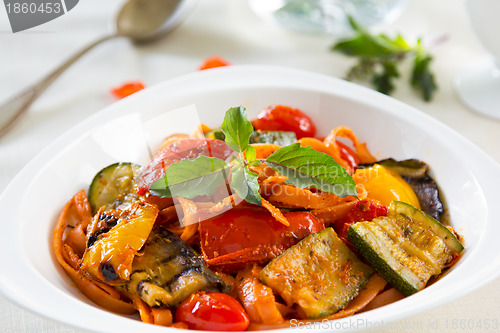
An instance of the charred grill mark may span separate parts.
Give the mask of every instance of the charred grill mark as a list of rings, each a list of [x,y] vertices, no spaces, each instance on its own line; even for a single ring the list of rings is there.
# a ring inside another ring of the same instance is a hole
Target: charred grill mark
[[[106,233],[119,223],[121,219],[106,212],[102,212],[99,216],[99,230],[95,231],[89,238],[87,244],[87,248],[90,248],[98,239],[100,235]]]
[[[105,278],[107,282],[114,281],[118,279],[119,277],[114,268],[112,264],[108,262],[104,262],[106,263],[102,263],[100,267],[101,272]]]
[[[183,276],[190,274],[193,272],[197,272],[204,276],[203,271],[200,266],[188,266],[190,267],[185,267],[181,272],[175,275],[168,281],[163,285],[161,286],[164,288],[168,287],[170,288],[177,280]]]
[[[117,224],[119,219],[119,218],[116,217],[110,214],[105,213],[107,212],[102,212],[99,217],[99,220],[106,222],[107,227],[111,228]]]
[[[150,279],[146,279],[141,281],[137,284],[136,290],[138,295],[140,296],[144,295],[148,295],[148,290],[146,286],[146,283],[151,283],[151,281]]]

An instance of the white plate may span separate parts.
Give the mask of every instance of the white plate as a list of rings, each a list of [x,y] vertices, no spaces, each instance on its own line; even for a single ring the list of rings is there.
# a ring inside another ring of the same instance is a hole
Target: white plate
[[[467,140],[441,123],[411,107],[371,90],[330,77],[297,70],[263,66],[235,66],[194,73],[171,80],[140,92],[101,111],[67,133],[44,150],[20,172],[0,197],[0,209],[2,213],[0,251],[0,288],[5,295],[25,308],[63,323],[95,331],[118,332],[132,331],[149,332],[169,332],[167,328],[144,324],[137,320],[107,312],[81,296],[56,262],[51,250],[51,238],[58,212],[74,193],[82,188],[86,189],[96,171],[115,161],[131,161],[144,164],[149,157],[148,149],[158,144],[160,138],[172,132],[189,130],[194,126],[197,115],[191,112],[195,106],[202,122],[215,126],[221,123],[224,113],[229,107],[243,105],[247,108],[251,119],[262,108],[272,104],[285,104],[299,108],[308,113],[316,122],[321,136],[337,125],[350,126],[378,157],[417,158],[428,162],[446,200],[453,226],[465,237],[465,253],[459,263],[437,282],[420,292],[391,305],[317,327],[317,331],[337,329],[353,330],[390,322],[440,305],[473,290],[497,277],[500,272],[500,256],[496,257],[500,224],[496,221],[500,182],[500,166]],[[167,112],[181,108],[178,112]]]

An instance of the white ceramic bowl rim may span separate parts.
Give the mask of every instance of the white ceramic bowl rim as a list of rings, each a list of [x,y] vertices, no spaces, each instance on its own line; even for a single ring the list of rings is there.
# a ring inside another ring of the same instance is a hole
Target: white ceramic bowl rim
[[[484,204],[485,211],[478,212],[480,229],[473,236],[474,228],[468,230],[475,240],[474,248],[467,248],[462,261],[447,274],[445,283],[430,287],[393,305],[336,321],[334,325],[319,326],[316,331],[353,330],[367,328],[351,323],[388,323],[443,304],[459,297],[489,282],[500,275],[500,256],[492,257],[496,252],[496,235],[500,235],[500,224],[496,223],[493,211],[499,198],[496,190],[500,184],[499,180],[490,176],[499,174],[500,168],[492,159],[460,135],[434,119],[411,107],[386,96],[348,82],[322,75],[294,69],[265,66],[233,66],[194,73],[176,78],[147,89],[114,104],[96,114],[66,133],[36,156],[12,181],[0,198],[0,210],[4,213],[0,263],[0,291],[10,299],[31,311],[66,324],[94,331],[114,331],[169,332],[166,328],[149,325],[121,316],[112,315],[89,302],[79,302],[75,310],[75,296],[69,294],[69,280],[61,272],[59,281],[47,281],[42,272],[34,263],[35,259],[32,253],[27,255],[28,242],[40,235],[30,234],[33,221],[26,221],[20,218],[25,210],[20,199],[39,181],[54,185],[50,191],[58,191],[57,185],[51,180],[43,180],[36,176],[48,163],[64,156],[67,146],[84,140],[85,135],[98,124],[104,124],[118,117],[136,112],[145,103],[154,104],[160,95],[162,99],[174,98],[180,95],[243,90],[252,94],[252,90],[264,87],[275,88],[283,91],[297,89],[335,96],[348,101],[363,101],[363,105],[369,105],[382,115],[411,123],[422,132],[423,136],[438,136],[453,154],[456,150],[468,157],[459,163],[474,176],[469,181],[480,186],[479,201]],[[46,231],[48,217],[40,216],[38,221]],[[52,261],[47,269],[59,269],[52,256]],[[57,287],[60,283],[68,285],[68,289]],[[65,201],[56,203],[61,208]],[[52,241],[46,238],[47,245]],[[55,225],[51,220],[50,228]],[[51,232],[45,234],[50,238]]]

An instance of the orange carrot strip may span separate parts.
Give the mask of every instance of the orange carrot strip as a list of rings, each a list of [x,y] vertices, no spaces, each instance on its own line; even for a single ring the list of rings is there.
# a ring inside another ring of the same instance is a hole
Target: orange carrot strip
[[[313,138],[303,138],[298,141],[302,147],[310,147],[316,151],[325,153],[331,156],[339,165],[343,167],[350,172],[350,167],[346,160],[341,158],[340,154],[340,150],[330,145],[329,146],[317,139]]]
[[[194,202],[188,199],[183,198],[179,196],[177,199],[181,205],[184,215],[182,219],[182,225],[185,226],[180,238],[186,242],[188,242],[195,235],[198,230],[199,217],[198,212],[198,208]]]
[[[73,228],[67,235],[65,242],[67,244],[71,247],[80,258],[82,257],[85,250],[87,241],[82,222],[80,224]]]
[[[183,329],[187,330],[188,328],[187,324],[186,324],[182,322],[177,322],[173,323],[170,327],[179,329]]]
[[[53,236],[53,249],[57,260],[64,270],[80,291],[91,300],[98,305],[111,311],[123,314],[131,314],[135,312],[133,305],[122,300],[112,297],[107,293],[94,284],[91,280],[80,272],[72,268],[65,260],[63,254],[63,243],[62,239],[66,226],[66,218],[70,208],[74,207],[74,200],[70,199],[63,208],[58,218],[56,227]]]
[[[182,134],[173,134],[169,136],[164,139],[163,140],[160,145],[156,151],[157,152],[159,152],[163,150],[163,149],[177,141],[189,138],[189,135],[181,133]]]
[[[113,287],[104,283],[92,280],[92,284],[93,283],[103,290],[108,294],[113,297],[119,299],[121,299],[121,295],[119,291],[118,291]],[[128,304],[130,304],[129,302]]]
[[[173,321],[173,318],[171,310],[166,308],[151,308],[151,313],[153,317],[153,323],[156,325],[164,326],[168,326],[172,325]]]
[[[323,220],[326,225],[336,220],[340,219],[344,217],[357,205],[357,201],[352,201],[348,202],[344,202],[334,206],[319,209],[315,209],[309,212],[318,218]]]
[[[85,228],[93,217],[92,215],[91,208],[84,190],[82,189],[73,197],[73,201],[78,214],[83,224],[84,229]]]
[[[295,313],[295,310],[291,307],[281,303],[277,302],[275,302],[276,307],[279,311],[283,317],[285,317]]]
[[[362,311],[363,312],[367,311],[386,305],[397,301],[405,297],[404,296],[403,294],[402,294],[394,288],[391,288],[377,295]]]
[[[66,244],[63,244],[63,249],[62,254],[65,260],[73,269],[78,270],[79,268],[79,262],[80,258],[70,246]]]
[[[130,294],[130,297],[132,301],[135,308],[139,313],[141,321],[146,323],[153,324],[154,324],[154,318],[152,314],[151,309],[139,296]]]
[[[273,324],[282,323],[284,320],[276,305],[274,295],[271,289],[260,282],[259,274],[261,269],[255,266],[252,268],[248,268],[239,272],[236,278],[237,284],[238,296],[252,323]]]
[[[313,209],[332,207],[343,202],[355,200],[353,197],[342,198],[330,193],[316,193],[306,189],[284,184],[270,184],[268,185],[262,184],[261,187],[262,192],[267,196],[267,200],[272,203],[282,207],[304,208]]]
[[[258,144],[250,144],[255,148],[256,152],[256,158],[261,159],[265,159],[282,147],[282,146],[274,144],[260,143],[256,143]]]
[[[277,208],[268,201],[263,198],[261,198],[262,204],[263,207],[267,209],[276,220],[286,226],[290,225],[288,221],[281,211],[281,210]]]
[[[337,151],[340,157],[340,149],[336,142],[336,137],[343,137],[351,140],[353,144],[361,163],[371,163],[376,161],[376,159],[370,152],[366,146],[366,143],[361,143],[357,138],[352,129],[342,126],[333,129],[329,134],[324,140],[324,142],[327,146],[331,147]]]
[[[235,202],[236,200],[240,201],[242,200],[238,198],[236,194],[232,194],[232,195],[226,197],[221,201],[215,204],[212,204],[208,211],[211,214],[216,215],[220,212],[222,212],[234,207],[235,206]],[[202,208],[206,203],[199,203],[199,204]]]
[[[281,328],[296,327],[297,324],[302,323],[305,325],[317,322],[322,322],[325,320],[333,320],[350,316],[361,310],[369,304],[385,287],[387,283],[381,276],[376,273],[374,273],[360,291],[357,296],[348,303],[345,308],[331,315],[318,319],[294,320],[293,326],[289,320],[280,324],[270,325],[255,323],[251,323],[248,329],[249,331],[261,330],[276,329]]]

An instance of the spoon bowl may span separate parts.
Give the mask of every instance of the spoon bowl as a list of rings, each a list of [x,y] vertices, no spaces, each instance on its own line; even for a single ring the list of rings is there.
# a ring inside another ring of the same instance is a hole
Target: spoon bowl
[[[162,37],[178,25],[186,15],[193,7],[196,1],[182,0],[130,0],[123,5],[119,12],[116,21],[117,35],[129,38],[135,42],[142,43],[146,43],[154,41]]]

